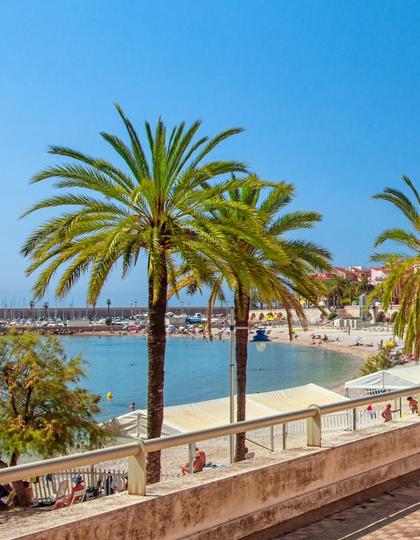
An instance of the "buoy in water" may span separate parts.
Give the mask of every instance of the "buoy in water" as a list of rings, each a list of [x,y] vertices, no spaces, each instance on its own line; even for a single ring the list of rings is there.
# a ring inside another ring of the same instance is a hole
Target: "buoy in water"
[[[108,400],[111,400],[113,396],[111,391],[107,392],[106,397]]]

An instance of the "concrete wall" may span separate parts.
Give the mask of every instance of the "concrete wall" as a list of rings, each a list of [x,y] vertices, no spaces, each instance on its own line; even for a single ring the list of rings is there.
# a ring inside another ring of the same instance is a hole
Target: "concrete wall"
[[[256,538],[270,538],[270,530],[274,526],[391,480],[420,470],[420,419],[415,416],[385,425],[377,426],[364,431],[332,434],[324,438],[322,449],[299,449],[276,453],[221,469],[163,483],[149,487],[149,497],[141,498],[123,494],[77,505],[73,508],[49,512],[37,521],[34,516],[26,524],[22,523],[22,534],[13,536],[9,530],[0,533],[3,538],[25,538],[33,540],[84,540],[92,538],[102,538],[147,540],[188,538],[194,540],[238,539],[257,534]]]
[[[250,321],[256,324],[259,322],[265,321],[267,315],[272,315],[277,320],[286,321],[286,311],[283,309],[254,309],[250,311]],[[384,313],[381,307],[369,308],[369,317],[371,321],[375,321],[378,315],[384,316],[387,319],[393,319],[400,307],[399,305],[393,305]],[[351,305],[343,308],[337,308],[338,315],[344,317],[360,317],[360,307]],[[308,321],[311,324],[317,324],[321,317],[321,312],[315,308],[303,308]],[[294,321],[298,320],[294,312],[292,312]]]

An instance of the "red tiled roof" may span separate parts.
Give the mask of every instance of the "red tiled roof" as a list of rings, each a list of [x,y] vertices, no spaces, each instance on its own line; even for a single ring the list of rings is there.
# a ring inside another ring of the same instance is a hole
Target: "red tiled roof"
[[[321,274],[314,276],[314,280],[315,279],[319,281],[330,281],[333,279],[329,277]]]

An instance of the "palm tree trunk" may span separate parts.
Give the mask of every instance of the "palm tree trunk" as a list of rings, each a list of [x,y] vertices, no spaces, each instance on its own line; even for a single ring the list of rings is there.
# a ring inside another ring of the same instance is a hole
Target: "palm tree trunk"
[[[159,271],[155,268],[149,271],[148,314],[148,384],[147,423],[147,435],[148,439],[160,437],[163,423],[164,399],[164,364],[166,344],[166,337],[165,318],[167,303],[167,275],[166,256],[163,251],[160,263],[158,284],[154,283],[154,272]],[[160,481],[161,455],[160,451],[147,454],[147,482],[152,484]],[[153,295],[154,285],[158,290]]]
[[[294,338],[293,325],[292,314],[291,316],[290,310],[286,310],[287,323],[288,327],[289,341],[292,342]]]
[[[250,297],[240,286],[235,294],[235,324],[237,328],[236,333],[236,374],[237,396],[237,421],[241,421],[246,419],[246,391],[248,348],[248,326],[250,303]],[[240,461],[244,459],[246,453],[245,448],[246,446],[245,441],[246,433],[240,433],[236,435],[235,461]]]

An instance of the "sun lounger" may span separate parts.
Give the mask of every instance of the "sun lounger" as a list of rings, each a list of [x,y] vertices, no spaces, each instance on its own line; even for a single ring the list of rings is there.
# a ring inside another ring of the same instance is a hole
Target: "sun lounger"
[[[69,506],[71,506],[76,502],[83,502],[86,496],[86,488],[82,489],[77,491],[75,491],[69,504]]]
[[[64,481],[60,481],[57,492],[55,496],[55,502],[61,501],[65,499],[68,488],[68,481],[66,480],[62,480]]]

